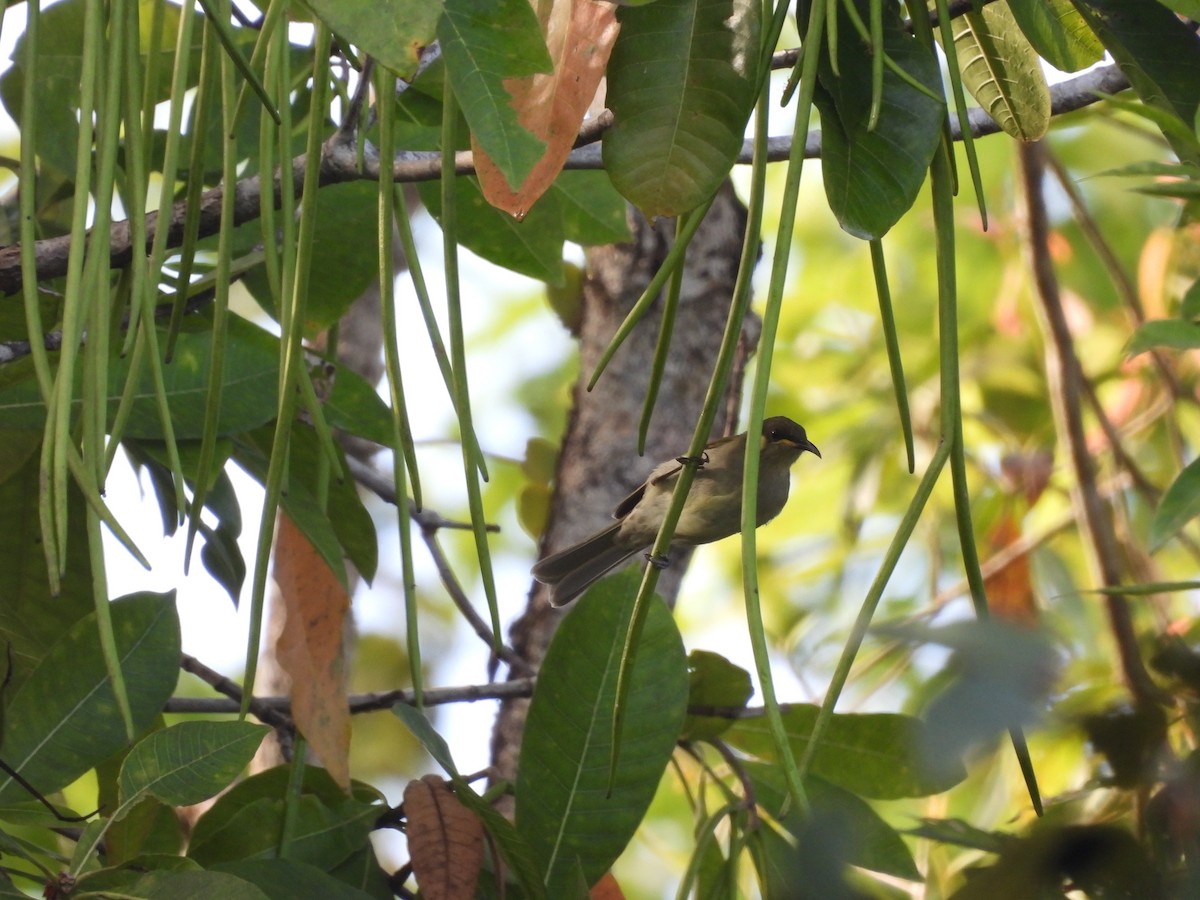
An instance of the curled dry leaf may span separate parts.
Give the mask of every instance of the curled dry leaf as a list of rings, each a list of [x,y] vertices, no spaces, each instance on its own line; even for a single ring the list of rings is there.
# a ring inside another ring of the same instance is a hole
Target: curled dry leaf
[[[352,725],[346,700],[347,688],[343,638],[351,602],[345,588],[299,528],[285,514],[280,516],[274,559],[274,575],[287,615],[275,649],[279,663],[290,678],[292,711],[297,726],[334,781],[346,791],[350,790],[349,757]]]
[[[404,808],[407,821],[407,837],[413,871],[423,896],[429,900],[455,900],[473,897],[483,861],[483,828],[477,817],[460,802],[444,779],[432,774],[408,783],[404,793]]]
[[[553,72],[504,81],[521,125],[536,137],[546,142],[546,151],[522,184],[513,189],[499,169],[473,140],[474,157],[482,190],[488,203],[521,219],[547,189],[561,170],[577,136],[581,122],[597,91],[619,29],[615,4],[602,0],[555,0],[547,12],[539,10],[548,49],[554,64]]]

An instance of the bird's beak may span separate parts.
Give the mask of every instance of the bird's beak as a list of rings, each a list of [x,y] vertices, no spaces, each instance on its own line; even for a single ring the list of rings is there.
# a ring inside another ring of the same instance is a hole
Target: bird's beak
[[[818,448],[811,441],[807,440],[801,445],[801,450],[807,450],[811,452],[819,458],[821,458],[821,454]]]

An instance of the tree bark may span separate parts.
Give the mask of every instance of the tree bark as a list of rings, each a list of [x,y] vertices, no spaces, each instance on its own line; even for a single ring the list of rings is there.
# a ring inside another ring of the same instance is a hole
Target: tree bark
[[[746,210],[726,183],[694,237],[686,257],[681,294],[670,350],[643,457],[637,455],[637,433],[659,330],[661,297],[616,353],[592,392],[585,390],[598,359],[668,253],[674,231],[673,222],[650,223],[631,211],[632,242],[588,250],[580,329],[581,370],[574,392],[574,404],[561,447],[549,520],[539,548],[543,555],[577,542],[610,522],[613,509],[662,460],[686,452],[699,415],[724,331],[746,227]],[[510,629],[513,649],[536,668],[564,611],[549,606],[547,587],[534,582],[525,612]],[[503,702],[493,732],[492,759],[495,778],[514,778],[528,700],[514,699]],[[748,317],[742,335],[743,352],[735,365],[724,408],[718,416],[713,437],[732,432],[737,421],[745,359],[756,344],[760,328],[757,317]],[[674,552],[658,583],[658,592],[672,604],[691,552]]]

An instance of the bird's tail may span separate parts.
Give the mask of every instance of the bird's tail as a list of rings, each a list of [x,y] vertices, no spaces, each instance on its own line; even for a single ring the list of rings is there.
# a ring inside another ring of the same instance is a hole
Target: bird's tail
[[[551,586],[550,603],[555,606],[563,606],[581,594],[595,581],[633,556],[640,548],[629,548],[615,543],[621,523],[618,522],[579,543],[539,561],[532,569],[533,576],[538,580]]]

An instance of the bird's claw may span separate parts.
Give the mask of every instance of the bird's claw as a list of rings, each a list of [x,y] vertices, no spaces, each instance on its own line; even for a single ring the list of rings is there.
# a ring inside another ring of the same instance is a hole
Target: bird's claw
[[[648,552],[645,555],[646,560],[654,567],[660,569],[666,569],[669,565],[669,558],[665,556],[656,556]]]
[[[702,452],[701,457],[681,456],[676,458],[677,462],[685,465],[689,463],[694,463],[697,470],[701,469],[710,462],[707,452]]]

